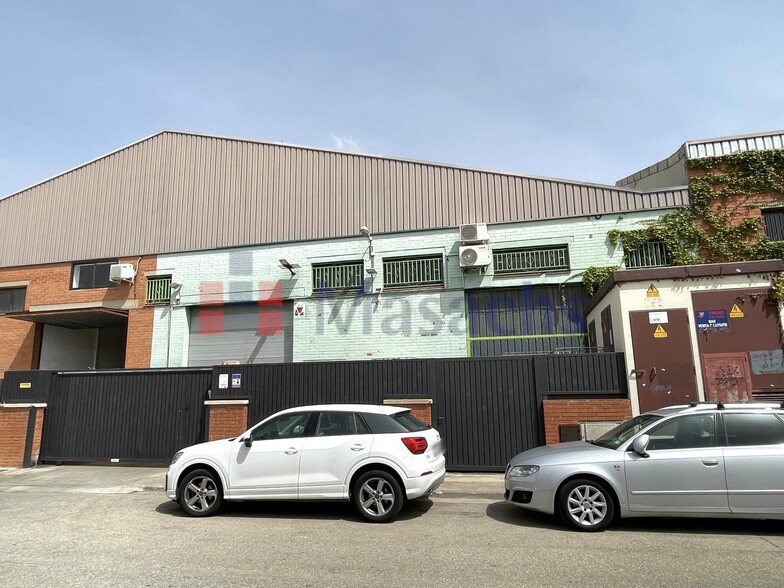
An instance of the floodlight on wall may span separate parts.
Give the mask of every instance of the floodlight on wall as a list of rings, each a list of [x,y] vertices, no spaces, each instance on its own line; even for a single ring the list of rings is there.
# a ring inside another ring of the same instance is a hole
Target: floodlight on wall
[[[296,276],[295,275],[294,269],[298,268],[301,266],[298,264],[294,264],[290,263],[285,259],[280,259],[279,262],[280,262],[280,266],[282,269],[286,269],[290,271],[292,277]]]
[[[377,273],[377,271],[375,268],[371,267],[365,269],[366,273],[372,277],[375,277]]]
[[[373,239],[371,234],[367,226],[363,225],[359,230],[360,235],[368,239],[369,245],[369,258],[373,258],[374,254],[373,249]]]

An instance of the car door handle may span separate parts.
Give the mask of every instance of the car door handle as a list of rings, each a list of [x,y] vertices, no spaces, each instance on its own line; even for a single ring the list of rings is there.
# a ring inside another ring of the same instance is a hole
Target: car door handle
[[[351,446],[351,450],[354,451],[360,451],[364,449],[365,448],[364,445],[358,444],[356,444]]]
[[[707,466],[718,466],[720,462],[716,459],[704,459],[703,458],[702,463]]]
[[[285,453],[288,455],[293,455],[298,453],[298,450],[295,448],[291,447],[287,449],[286,448]]]

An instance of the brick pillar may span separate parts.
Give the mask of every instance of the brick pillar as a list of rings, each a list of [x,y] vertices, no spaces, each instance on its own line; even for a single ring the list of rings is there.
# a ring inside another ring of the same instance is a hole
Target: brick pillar
[[[629,399],[574,399],[570,400],[544,400],[545,439],[547,444],[558,443],[560,439],[559,434],[559,424],[574,424],[582,422],[613,421],[623,421],[631,418],[631,407]]]
[[[427,424],[432,426],[432,399],[424,398],[410,398],[400,399],[392,398],[383,400],[384,405],[396,406],[410,409],[412,415]]]
[[[248,407],[249,401],[246,399],[242,400],[208,400],[204,402],[207,408],[208,430],[208,440],[210,441],[234,437],[242,433],[248,429]]]
[[[40,451],[44,416],[46,404],[42,403],[15,403],[13,404],[0,404],[0,467],[31,467],[38,463]]]

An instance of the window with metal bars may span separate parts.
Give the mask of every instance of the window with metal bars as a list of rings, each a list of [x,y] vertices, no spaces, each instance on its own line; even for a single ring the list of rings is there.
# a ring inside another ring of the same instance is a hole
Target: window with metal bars
[[[363,261],[352,261],[342,263],[322,264],[313,266],[313,292],[318,293],[322,292],[345,293],[358,292],[363,290]]]
[[[410,258],[384,259],[383,264],[383,282],[385,288],[412,288],[422,286],[444,286],[443,258],[441,255],[424,257]]]
[[[763,209],[761,212],[764,223],[764,230],[767,237],[773,241],[784,241],[784,208],[773,208],[771,209]]]
[[[661,267],[670,265],[669,259],[665,243],[662,241],[653,241],[645,243],[635,250],[629,251],[625,251],[626,268],[640,268]]]
[[[506,274],[566,270],[570,269],[568,250],[568,245],[557,245],[559,246],[538,247],[493,251],[493,270],[495,274]]]
[[[171,299],[171,289],[172,277],[168,275],[166,276],[151,276],[147,278],[146,287],[145,304],[150,305],[156,305],[169,304]]]

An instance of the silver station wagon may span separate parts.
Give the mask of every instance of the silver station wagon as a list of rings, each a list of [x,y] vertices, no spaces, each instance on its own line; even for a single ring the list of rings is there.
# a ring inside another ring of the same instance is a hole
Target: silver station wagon
[[[686,406],[674,406],[639,415],[623,423],[592,442],[577,441],[544,446],[518,454],[508,464],[505,477],[505,499],[524,508],[559,515],[572,528],[583,531],[601,531],[616,517],[668,516],[784,519],[784,404],[756,403],[741,404],[696,403]]]

